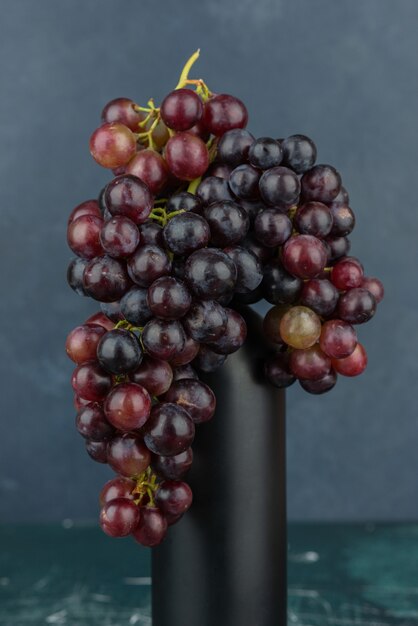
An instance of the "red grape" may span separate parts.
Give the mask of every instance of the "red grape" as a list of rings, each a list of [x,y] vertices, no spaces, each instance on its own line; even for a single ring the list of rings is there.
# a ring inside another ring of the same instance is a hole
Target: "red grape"
[[[366,369],[367,363],[367,354],[363,346],[359,342],[351,355],[342,359],[333,359],[332,364],[334,368],[338,373],[349,377],[353,377],[361,374]]]
[[[382,283],[379,279],[371,277],[364,277],[361,284],[361,287],[368,290],[374,297],[377,303],[381,302],[384,296],[384,287]]]
[[[306,349],[295,349],[290,355],[290,359],[289,363],[291,372],[298,378],[306,380],[315,380],[323,377],[331,370],[331,359],[324,353],[322,351],[318,345],[314,345]]]
[[[150,464],[151,460],[151,454],[141,438],[134,434],[126,434],[114,437],[108,444],[108,462],[114,471],[123,476],[131,478],[137,477],[145,471]]]
[[[98,402],[104,399],[111,387],[112,383],[112,377],[104,370],[100,366],[96,361],[88,361],[79,365],[74,371],[72,377],[72,384],[74,391],[82,398],[94,402]]]
[[[357,344],[357,336],[356,332],[352,326],[346,322],[336,319],[327,321],[323,324],[319,344],[322,351],[330,357],[338,359],[347,357],[353,352]]]
[[[85,268],[83,279],[84,287],[89,296],[102,302],[113,302],[120,299],[128,289],[131,283],[127,274],[125,265],[121,261],[108,256],[104,256],[98,258],[92,259]]]
[[[165,150],[165,158],[170,171],[179,179],[189,181],[200,177],[207,170],[209,163],[209,154],[205,143],[198,137],[190,133],[182,132],[175,135],[168,140]]]
[[[134,107],[135,103],[131,100],[127,98],[116,98],[106,104],[102,112],[102,121],[105,123],[117,122],[124,125],[133,131],[140,132],[139,124],[144,118],[144,113],[135,111]]]
[[[151,399],[147,390],[143,387],[134,383],[124,383],[115,386],[105,399],[104,406],[104,411],[107,418],[112,425],[119,430],[127,432],[141,428],[146,422],[150,414],[151,408]]]
[[[148,149],[144,149],[136,154],[126,167],[125,173],[133,175],[145,183],[151,192],[155,194],[159,193],[164,187],[168,179],[168,168],[165,160],[159,153],[154,150]]]
[[[183,407],[173,403],[165,401],[153,407],[152,411],[144,430],[144,440],[147,448],[157,455],[170,456],[174,456],[186,451],[193,442],[195,433],[195,426],[189,413]]]
[[[166,126],[176,131],[184,131],[189,129],[199,122],[202,117],[203,111],[203,105],[201,100],[195,92],[189,89],[184,88],[171,91],[164,99],[160,108],[161,116]]]
[[[284,244],[282,257],[284,266],[287,271],[296,276],[303,279],[313,278],[317,276],[322,272],[326,265],[327,259],[327,250],[323,242],[319,239],[310,235],[298,235],[291,238]]]
[[[80,217],[86,215],[92,215],[102,219],[102,214],[97,200],[88,200],[76,206],[70,214],[68,221],[68,225]]]
[[[170,364],[165,361],[147,356],[145,356],[139,368],[130,375],[131,380],[139,385],[143,385],[150,395],[158,397],[166,392],[169,388],[173,379],[173,372]]]
[[[91,403],[86,406],[82,407],[79,411],[76,418],[76,427],[78,432],[87,439],[94,441],[99,441],[108,440],[114,433],[114,428],[108,422],[100,404],[96,403]]]
[[[181,318],[186,314],[190,307],[192,300],[191,295],[184,283],[173,277],[165,276],[155,280],[148,289],[148,304],[151,311],[156,317],[169,320]]]
[[[100,340],[106,332],[105,328],[97,324],[86,324],[77,327],[71,331],[66,340],[66,351],[70,359],[76,363],[79,364],[89,360],[94,360],[96,357],[97,347]]]
[[[67,231],[67,241],[70,248],[76,255],[86,259],[91,259],[104,253],[100,240],[100,233],[103,226],[103,219],[94,215],[88,214],[77,218],[69,224]]]
[[[115,537],[123,537],[132,533],[138,525],[140,518],[140,513],[139,508],[133,501],[123,498],[117,498],[105,504],[100,515],[100,524],[104,532],[110,536]]]
[[[100,236],[100,241],[103,248],[110,256],[117,258],[130,256],[134,252],[138,245],[140,238],[139,230],[135,223],[128,218],[123,216],[116,216],[106,222],[101,231]]]
[[[179,480],[185,476],[192,466],[193,456],[192,448],[189,448],[178,455],[168,456],[154,455],[152,463],[152,468],[158,475],[167,480]]]
[[[136,152],[136,140],[134,135],[130,129],[124,125],[116,122],[111,123],[106,123],[94,131],[90,139],[90,151],[94,159],[103,167],[113,169],[127,164]]]
[[[165,402],[174,403],[182,407],[188,412],[195,423],[201,423],[210,420],[214,414],[216,406],[216,399],[212,390],[204,383],[198,380],[186,379],[175,381],[163,398]]]
[[[203,121],[206,128],[214,135],[222,135],[232,129],[239,128],[243,128],[247,125],[248,119],[248,113],[246,108],[242,101],[235,97],[227,94],[219,94],[209,99],[204,106]]]
[[[136,486],[136,482],[127,478],[118,476],[106,482],[100,493],[99,500],[101,506],[103,507],[106,503],[119,498],[130,500],[134,500],[135,496],[133,492]]]
[[[193,497],[192,491],[188,484],[184,482],[175,480],[168,480],[161,482],[155,496],[155,502],[159,509],[165,514],[171,516],[183,515],[190,507],[192,503]]]
[[[106,205],[109,211],[113,216],[120,215],[127,217],[132,220],[135,224],[141,224],[146,221],[152,209],[153,203],[153,197],[147,185],[141,180],[135,176],[131,175],[123,175],[115,178],[106,186],[105,197]]]
[[[138,526],[132,533],[135,540],[142,545],[148,547],[153,547],[159,545],[163,540],[167,532],[167,521],[165,517],[158,508],[152,508],[147,506],[140,509],[140,520]]]
[[[363,279],[363,269],[356,259],[349,257],[345,257],[336,263],[332,269],[331,274],[331,281],[338,289],[344,291],[352,288],[361,286]]]

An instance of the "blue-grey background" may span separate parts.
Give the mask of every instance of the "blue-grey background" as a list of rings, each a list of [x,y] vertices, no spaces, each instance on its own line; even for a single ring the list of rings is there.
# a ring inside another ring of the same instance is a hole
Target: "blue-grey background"
[[[418,418],[415,393],[418,377],[417,199],[418,153],[418,3],[414,0],[256,0],[179,0],[152,2],[137,0],[0,0],[0,167],[1,341],[0,520],[90,519],[97,514],[97,491],[110,474],[106,467],[91,463],[75,430],[69,377],[72,368],[62,349],[67,332],[95,310],[94,303],[77,297],[66,285],[65,272],[70,255],[65,242],[66,216],[77,203],[96,195],[109,176],[90,159],[87,140],[98,123],[102,106],[111,98],[125,95],[143,103],[152,95],[158,100],[174,85],[183,62],[199,46],[203,51],[195,73],[204,77],[214,91],[234,93],[248,103],[251,130],[257,135],[285,136],[299,131],[317,140],[320,161],[333,163],[341,171],[359,222],[353,237],[353,253],[361,257],[369,274],[381,276],[386,285],[387,298],[373,321],[360,331],[370,356],[369,370],[359,379],[343,379],[329,396],[309,397],[295,385],[288,392],[288,438],[289,516],[293,519],[317,520],[418,519]]]

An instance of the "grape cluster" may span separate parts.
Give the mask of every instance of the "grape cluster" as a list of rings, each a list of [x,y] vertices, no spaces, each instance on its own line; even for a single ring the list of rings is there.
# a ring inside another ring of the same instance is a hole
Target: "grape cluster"
[[[102,488],[100,521],[104,532],[115,537],[131,535],[144,546],[156,546],[163,540],[168,526],[178,521],[192,503],[192,491],[184,479],[193,461],[192,446],[196,425],[212,419],[217,401],[211,388],[199,379],[197,371],[214,372],[245,342],[247,329],[239,308],[264,299],[273,305],[264,318],[263,330],[273,350],[265,365],[266,376],[276,387],[287,387],[297,379],[306,391],[317,394],[333,388],[338,374],[354,376],[366,369],[367,357],[353,326],[370,320],[384,294],[380,280],[366,277],[360,261],[348,255],[355,219],[338,172],[330,165],[316,165],[316,147],[309,138],[297,134],[285,139],[255,138],[246,128],[249,113],[239,99],[227,94],[213,94],[202,80],[189,80],[189,71],[199,53],[195,53],[185,66],[178,85],[157,108],[151,99],[145,108],[124,97],[112,101],[103,108],[102,124],[90,138],[90,150],[97,163],[113,171],[114,177],[95,200],[84,201],[71,212],[68,223],[68,243],[75,256],[68,267],[68,282],[75,292],[100,302],[101,311],[73,330],[67,338],[66,351],[76,366],[71,380],[75,395],[77,431],[85,438],[87,451],[94,460],[108,464],[118,475]]]

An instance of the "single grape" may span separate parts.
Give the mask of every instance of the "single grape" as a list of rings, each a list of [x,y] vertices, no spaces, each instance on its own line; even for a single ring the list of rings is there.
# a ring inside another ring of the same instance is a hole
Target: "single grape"
[[[210,299],[205,301],[194,301],[191,306],[189,312],[183,321],[186,332],[197,342],[208,342],[218,339],[225,331],[227,323],[227,315],[225,309],[217,302]]]
[[[212,390],[204,383],[200,381],[191,379],[184,379],[175,381],[163,398],[165,402],[173,403],[185,409],[191,417],[195,423],[202,423],[211,419],[214,414],[216,406],[216,399]]]
[[[101,118],[103,123],[109,123],[116,122],[124,125],[133,131],[139,132],[139,124],[144,118],[144,113],[135,111],[135,103],[131,100],[127,98],[116,98],[106,104],[102,112]]]
[[[86,440],[86,450],[90,457],[95,461],[99,463],[106,464],[108,460],[107,449],[108,442],[104,440],[102,441],[96,441]]]
[[[77,295],[84,296],[88,295],[84,288],[83,281],[83,277],[85,268],[88,263],[88,259],[83,259],[79,257],[74,257],[70,262],[67,271],[67,281],[70,287],[74,290]]]
[[[192,89],[183,88],[177,89],[169,93],[164,99],[161,105],[160,110],[161,116],[166,126],[176,131],[184,131],[190,129],[201,120],[203,113],[203,105],[201,100],[197,94]]]
[[[315,380],[298,380],[302,388],[309,393],[317,395],[325,393],[331,390],[335,385],[337,381],[337,375],[334,370],[331,369],[327,374],[320,378]]]
[[[93,259],[89,262],[85,269],[83,277],[83,284],[85,290],[89,296],[101,302],[113,302],[120,299],[126,292],[131,284],[126,271],[126,266],[119,260],[113,258],[106,255],[105,256]]]
[[[88,318],[85,322],[86,325],[97,325],[101,326],[107,330],[113,330],[114,326],[115,326],[113,322],[102,312],[97,312],[99,313],[94,314]]]
[[[206,128],[213,134],[217,136],[223,135],[228,131],[234,129],[240,129],[246,127],[248,120],[248,113],[246,108],[242,101],[235,97],[227,94],[218,94],[207,101],[204,107],[203,122]]]
[[[173,372],[170,364],[165,361],[147,356],[146,355],[138,369],[131,373],[130,378],[133,382],[144,387],[151,396],[155,396],[157,397],[165,393],[171,385],[173,380]]]
[[[109,256],[117,258],[130,256],[135,250],[138,245],[140,237],[138,228],[129,218],[121,216],[117,216],[112,218],[104,224],[100,234],[100,241],[103,248]]]
[[[295,376],[304,380],[314,380],[319,379],[328,374],[331,368],[331,359],[325,354],[324,354],[318,345],[312,345],[311,347],[304,349],[298,349],[291,351],[289,363],[290,369]]]
[[[325,204],[318,202],[307,202],[298,208],[294,218],[294,223],[295,227],[301,234],[312,235],[321,239],[326,237],[330,233],[333,223],[333,218],[329,209]]]
[[[347,256],[350,250],[351,245],[349,239],[346,237],[338,237],[332,238],[328,237],[325,242],[327,246],[328,250],[328,259],[329,263],[333,263],[342,257]]]
[[[281,145],[283,152],[283,163],[299,174],[301,174],[310,169],[314,164],[316,159],[317,153],[316,147],[313,141],[309,138],[303,135],[297,134],[282,140]]]
[[[150,219],[139,226],[140,238],[141,245],[147,245],[145,244],[160,246],[158,247],[163,247],[162,226]]]
[[[104,253],[100,240],[100,233],[103,226],[103,219],[94,215],[83,215],[70,223],[67,230],[67,241],[70,248],[76,255],[86,259],[91,259]]]
[[[355,224],[355,217],[352,209],[348,206],[342,204],[335,200],[329,204],[329,210],[333,219],[333,223],[331,231],[331,235],[334,237],[341,237],[350,234],[354,228]]]
[[[301,180],[301,184],[302,194],[305,200],[312,200],[326,203],[331,201],[339,194],[341,187],[341,179],[340,175],[335,168],[329,165],[318,164],[305,172]]]
[[[144,182],[135,176],[129,174],[115,177],[107,186],[105,193],[105,199],[106,205],[110,213],[114,216],[120,215],[129,218],[136,224],[141,224],[146,221],[152,209],[153,203],[153,197],[148,187]]]
[[[139,507],[133,501],[123,498],[118,498],[105,504],[100,514],[100,524],[103,531],[110,536],[115,537],[123,537],[132,533],[138,525],[140,517]]]
[[[186,451],[192,443],[195,435],[195,426],[188,411],[184,408],[176,404],[165,401],[154,406],[152,410],[144,431],[144,440],[146,445],[154,454],[166,456],[174,456]]]
[[[130,478],[137,477],[149,467],[151,460],[151,454],[141,438],[134,434],[122,434],[114,437],[108,444],[107,456],[108,462],[113,470],[122,476]]]
[[[364,277],[362,281],[361,287],[368,290],[374,297],[377,303],[379,303],[383,300],[384,296],[384,287],[382,283],[379,279],[370,277]]]
[[[300,303],[305,306],[312,309],[318,315],[324,317],[329,317],[335,310],[339,297],[338,289],[327,279],[314,278],[309,280],[304,283],[300,296]]]
[[[148,290],[148,304],[153,315],[160,318],[169,320],[181,318],[186,314],[190,307],[192,300],[191,295],[184,283],[173,277],[169,276],[165,276],[154,281]]]
[[[336,288],[344,291],[356,287],[360,287],[362,283],[364,275],[362,267],[358,264],[357,259],[350,257],[345,257],[336,263],[333,267],[331,273],[331,280]]]
[[[295,302],[298,298],[303,285],[302,279],[288,273],[283,267],[279,259],[274,259],[266,263],[264,270],[264,275],[262,283],[262,288],[264,297],[270,304],[290,304]]]
[[[194,379],[198,380],[199,377],[194,369],[190,364],[187,364],[182,366],[174,368],[173,371],[173,383],[179,380],[190,379]]]
[[[208,176],[202,180],[197,189],[197,195],[205,205],[225,200],[233,200],[233,196],[230,190],[227,180],[216,176]]]
[[[285,353],[280,353],[271,356],[266,361],[264,367],[264,372],[266,377],[272,385],[278,388],[287,388],[295,382],[295,377],[289,369],[289,354]]]
[[[332,364],[335,370],[340,374],[345,376],[352,377],[359,375],[367,368],[367,354],[363,346],[359,342],[350,356],[342,359],[333,359]]]
[[[158,508],[150,507],[140,507],[140,520],[138,525],[132,534],[135,540],[143,546],[148,547],[154,547],[160,544],[166,536],[167,530],[167,521],[165,517]]]
[[[266,204],[271,205],[283,204],[288,205],[297,202],[300,192],[300,182],[298,177],[291,169],[281,166],[276,166],[264,172],[260,179],[259,186],[260,192],[263,199]]]
[[[179,179],[189,181],[193,180],[202,176],[207,169],[209,164],[209,154],[206,144],[198,137],[190,133],[182,132],[171,137],[166,144],[165,153],[165,158],[170,171]]]
[[[237,270],[232,260],[223,251],[212,249],[203,249],[196,251],[189,256],[186,262],[185,271],[185,280],[196,296],[203,299],[217,299],[225,295],[232,294],[237,280]]]
[[[187,483],[181,481],[167,480],[160,483],[155,495],[155,503],[162,512],[167,515],[175,516],[184,514],[190,507],[192,503],[193,497],[192,491]]]
[[[179,480],[183,478],[191,468],[193,460],[193,452],[191,448],[189,448],[178,455],[170,456],[153,455],[152,467],[156,474],[166,480]]]
[[[187,212],[175,216],[168,222],[163,231],[163,237],[166,247],[175,254],[180,255],[187,255],[196,250],[204,247],[208,244],[210,236],[210,230],[209,225],[205,219],[201,216],[192,212]]]
[[[261,283],[263,276],[262,265],[254,253],[247,249],[239,246],[231,246],[224,249],[224,251],[235,264],[237,271],[237,280],[235,286],[235,293],[242,294],[247,294],[254,291]]]
[[[347,357],[353,352],[357,344],[357,336],[356,332],[352,326],[346,322],[337,319],[333,319],[323,323],[319,344],[322,351],[329,357],[338,359]]]
[[[144,149],[137,153],[130,161],[126,167],[125,173],[135,176],[143,182],[148,188],[152,194],[158,194],[164,187],[168,181],[169,173],[165,159],[159,153],[154,150],[148,149]]]
[[[219,354],[213,351],[212,349],[205,345],[201,345],[198,353],[196,357],[193,362],[193,365],[198,369],[206,373],[211,373],[219,369],[224,363],[226,361],[227,355]]]
[[[166,207],[166,211],[168,215],[173,212],[182,211],[190,211],[194,212],[199,213],[202,207],[202,203],[200,198],[193,194],[185,191],[183,191],[175,194],[170,197],[168,201]]]
[[[116,122],[104,124],[95,130],[90,139],[90,152],[97,163],[103,167],[111,169],[126,165],[136,152],[136,140],[134,135],[130,129],[124,125]]]
[[[131,382],[116,385],[107,396],[104,405],[104,411],[108,420],[114,427],[123,432],[139,429],[144,425],[149,417],[151,409],[151,399],[149,393],[143,386]]]
[[[237,167],[231,172],[229,180],[229,186],[234,194],[236,196],[241,199],[252,199],[257,198],[259,191],[260,172],[255,168],[249,164],[242,164]]]
[[[93,199],[94,200],[88,200],[76,206],[72,211],[68,219],[68,226],[73,222],[80,217],[87,215],[92,215],[99,218],[102,218],[102,214],[99,207],[98,201]]]
[[[277,166],[282,162],[283,152],[281,145],[277,140],[267,137],[263,137],[256,140],[251,146],[248,154],[249,162],[255,167],[263,170],[267,170]]]
[[[294,306],[287,311],[283,316],[280,323],[280,334],[284,342],[290,346],[297,349],[305,349],[311,347],[318,341],[321,331],[321,322],[318,316],[309,308],[302,306]]]
[[[157,358],[165,360],[170,360],[182,351],[186,341],[186,337],[182,325],[176,320],[164,320],[153,318],[145,326],[142,335],[142,341],[145,349],[151,357]]]
[[[103,314],[114,323],[118,323],[120,321],[124,320],[124,317],[121,311],[120,305],[120,301],[115,301],[113,302],[104,302],[100,303],[100,308]]]
[[[80,435],[87,439],[94,441],[102,441],[110,439],[114,434],[114,429],[108,421],[100,404],[96,403],[90,403],[79,410],[76,417],[76,428]]]
[[[246,213],[237,203],[229,201],[222,201],[211,204],[204,209],[203,214],[210,228],[210,241],[214,246],[221,247],[235,244],[242,240],[245,236],[249,228],[249,219]]]
[[[199,350],[199,344],[195,340],[190,337],[186,336],[186,340],[183,349],[172,358],[170,360],[170,364],[174,367],[185,365],[192,362],[195,358]]]
[[[291,238],[284,244],[282,258],[283,264],[286,270],[293,275],[303,279],[314,278],[320,274],[326,266],[327,260],[327,249],[324,243],[319,239],[310,235],[298,235]]]
[[[292,233],[293,226],[289,217],[273,208],[267,208],[256,215],[254,222],[254,232],[255,236],[262,245],[269,247],[275,247],[283,244],[288,240]]]
[[[136,482],[124,477],[116,477],[106,482],[100,493],[99,500],[100,504],[102,507],[107,503],[113,500],[121,498],[128,500],[134,500],[135,496],[133,492],[136,486]]]
[[[283,316],[290,308],[288,305],[275,305],[266,314],[263,320],[263,333],[267,340],[279,347],[283,347],[285,345],[280,334],[280,323]]]
[[[114,374],[118,375],[134,371],[140,365],[143,355],[141,346],[135,334],[125,329],[119,328],[107,332],[100,340],[97,349],[97,357],[101,366],[106,370]]]
[[[128,260],[127,265],[127,269],[130,277],[135,283],[141,287],[148,287],[157,279],[170,273],[171,269],[171,262],[167,253],[160,247],[153,245],[144,245],[138,247],[132,256]]]
[[[149,308],[147,298],[148,289],[135,286],[125,293],[120,302],[121,311],[124,317],[127,321],[135,326],[144,326],[153,316]]]
[[[95,361],[88,361],[79,365],[74,371],[72,377],[72,385],[75,392],[83,399],[93,402],[100,402],[108,393],[112,385],[112,379],[109,373],[101,368],[99,364]]]
[[[237,351],[244,344],[247,334],[247,327],[245,321],[240,314],[233,309],[227,307],[225,311],[227,315],[227,322],[225,330],[221,336],[216,340],[209,343],[209,347],[219,354],[227,355]]]
[[[364,288],[352,288],[340,297],[337,309],[338,317],[351,324],[359,324],[367,322],[374,316],[376,309],[376,299],[370,291]]]
[[[250,147],[254,141],[254,137],[246,130],[239,128],[235,128],[224,133],[219,141],[217,149],[217,156],[219,160],[233,167],[235,167],[245,162],[248,156]]]
[[[100,325],[86,324],[77,327],[71,331],[66,340],[66,352],[70,359],[77,364],[80,364],[86,361],[93,360],[96,358],[97,347],[100,340],[107,331]]]

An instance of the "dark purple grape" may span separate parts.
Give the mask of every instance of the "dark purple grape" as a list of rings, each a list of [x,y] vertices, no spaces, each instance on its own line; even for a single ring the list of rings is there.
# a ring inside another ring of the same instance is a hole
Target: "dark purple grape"
[[[105,334],[100,341],[97,348],[97,357],[102,367],[106,370],[116,375],[133,371],[140,365],[143,355],[140,343],[134,333],[124,329],[119,328],[110,331]]]
[[[294,218],[294,227],[302,234],[311,235],[322,239],[326,237],[330,232],[333,225],[333,217],[330,210],[325,204],[318,202],[307,202],[298,208]]]
[[[145,388],[151,396],[155,396],[157,397],[165,393],[169,388],[173,380],[173,372],[170,364],[165,361],[147,356],[145,356],[138,369],[133,372],[130,376],[130,379],[135,383]]]
[[[120,302],[120,309],[124,317],[127,321],[135,326],[143,327],[153,316],[148,305],[147,297],[148,289],[134,286],[124,295]]]
[[[225,200],[233,200],[233,196],[230,190],[227,180],[214,176],[209,176],[202,180],[202,181],[197,189],[197,194],[204,205]]]
[[[302,289],[303,283],[301,279],[288,273],[283,267],[279,259],[274,259],[265,264],[262,286],[264,296],[267,301],[272,304],[290,304],[296,301]]]
[[[319,239],[310,235],[297,235],[289,239],[284,245],[282,251],[282,261],[286,270],[293,275],[303,279],[307,279],[317,277],[324,269],[327,263],[328,255],[328,251],[325,244]]]
[[[67,225],[71,224],[74,221],[80,217],[86,215],[93,215],[99,218],[102,218],[102,214],[97,200],[92,199],[83,202],[75,207],[70,214],[68,220]]]
[[[227,322],[225,330],[221,336],[216,340],[208,343],[209,347],[219,354],[227,355],[237,351],[244,343],[247,335],[247,327],[245,321],[240,314],[233,309],[229,308],[226,308]]]
[[[187,283],[198,298],[207,299],[217,299],[225,295],[232,294],[237,280],[237,270],[234,263],[226,254],[219,250],[211,249],[203,249],[195,252],[188,257],[185,268],[185,278]]]
[[[301,185],[303,198],[308,201],[312,200],[326,203],[330,202],[339,194],[341,187],[341,179],[340,175],[335,168],[329,165],[319,164],[305,172],[301,180]]]
[[[250,200],[256,198],[259,194],[259,188],[260,172],[249,164],[243,164],[235,168],[231,173],[229,180],[229,186],[236,197],[246,200],[244,199]]]
[[[76,417],[76,426],[77,430],[83,437],[92,441],[102,441],[107,440],[114,435],[114,429],[108,421],[100,404],[96,403],[90,403],[80,409]]]
[[[279,165],[282,161],[283,155],[283,151],[281,145],[277,140],[267,137],[263,137],[256,140],[251,146],[248,154],[249,162],[255,167],[263,170],[267,170]]]
[[[206,103],[204,107],[203,120],[204,125],[213,135],[220,136],[232,129],[245,127],[248,120],[248,113],[246,108],[242,101],[235,97],[227,94],[219,94],[210,98]]]
[[[182,366],[174,368],[173,371],[173,382],[185,379],[194,379],[198,380],[199,377],[194,369],[190,364],[187,364]]]
[[[186,337],[182,325],[177,320],[171,320],[151,319],[145,326],[142,335],[142,341],[146,351],[153,357],[165,360],[170,360],[182,351],[186,341]]]
[[[343,205],[347,207],[349,206],[349,195],[347,191],[344,186],[341,186],[340,192],[338,194],[333,200],[332,203],[333,205],[337,206],[337,204]]]
[[[208,342],[218,339],[225,331],[227,323],[227,315],[225,310],[218,302],[211,300],[193,302],[189,311],[183,322],[186,331],[196,342]]]
[[[145,245],[139,247],[132,256],[128,259],[127,266],[129,275],[135,283],[142,287],[149,287],[156,279],[169,274],[171,270],[171,262],[166,252],[160,247],[153,245]]]
[[[231,258],[235,265],[237,270],[237,279],[235,287],[235,293],[242,294],[246,294],[252,292],[260,285],[263,278],[263,270],[260,262],[255,254],[246,248],[238,246],[232,246],[224,249],[224,252]]]
[[[223,162],[231,166],[235,167],[245,162],[247,159],[250,147],[254,141],[254,137],[246,130],[239,128],[235,128],[223,134],[218,144],[217,157]]]
[[[283,163],[299,174],[303,173],[311,168],[314,164],[316,159],[317,153],[316,147],[313,141],[309,138],[303,135],[297,134],[282,140],[281,145],[283,152]]]
[[[150,416],[144,428],[144,440],[147,447],[155,454],[165,456],[174,456],[186,451],[192,443],[195,435],[195,426],[190,414],[182,407],[177,404],[168,402],[163,402],[154,406]]]
[[[103,248],[109,256],[117,258],[124,258],[129,256],[134,252],[138,245],[140,238],[139,230],[135,223],[127,217],[121,216],[117,216],[112,218],[104,224],[100,234],[100,240]]]
[[[141,224],[146,221],[152,209],[153,203],[153,197],[145,183],[135,176],[131,175],[122,175],[115,178],[107,185],[105,193],[105,203],[110,213],[114,216],[119,215],[127,217],[132,220],[135,224]]]
[[[120,301],[113,302],[108,302],[100,303],[100,308],[104,315],[109,319],[116,323],[124,319],[124,317],[121,311],[120,305]]]
[[[120,299],[124,295],[131,285],[126,269],[126,265],[121,261],[108,256],[104,256],[91,260],[86,267],[83,276],[83,285],[85,290],[89,296],[101,302],[113,302]]]
[[[278,245],[282,245],[288,240],[292,233],[293,228],[292,223],[288,216],[278,211],[274,208],[267,208],[256,215],[254,222],[254,234],[261,244],[267,247],[277,247]]]
[[[135,103],[131,100],[127,98],[116,98],[106,104],[102,111],[101,120],[105,123],[117,122],[126,126],[131,130],[138,133],[139,125],[143,118],[143,114],[135,110]]]
[[[72,386],[77,395],[90,402],[98,402],[102,401],[110,390],[112,385],[112,379],[109,373],[101,368],[99,364],[95,361],[88,361],[79,365],[74,371],[72,377]]]
[[[210,241],[214,246],[221,247],[237,243],[244,238],[249,228],[249,219],[246,213],[237,203],[229,201],[224,201],[211,204],[204,209],[204,216],[210,228]]]
[[[201,100],[194,90],[184,88],[177,89],[169,93],[164,99],[160,108],[161,116],[167,127],[177,131],[184,131],[189,129],[199,122],[203,114],[203,105]]]
[[[135,540],[142,545],[146,547],[153,547],[159,545],[165,537],[167,532],[167,520],[161,511],[157,508],[147,506],[147,507],[140,507],[140,519],[138,525],[132,534]]]
[[[186,314],[190,307],[192,300],[191,294],[184,283],[177,279],[171,276],[165,276],[154,281],[148,290],[148,304],[153,315],[160,318],[170,320],[181,318]]]
[[[337,381],[337,375],[334,370],[331,369],[327,374],[320,378],[315,380],[298,380],[302,388],[309,393],[317,395],[325,393],[331,390],[335,385]]]
[[[350,250],[351,245],[349,239],[346,237],[338,237],[332,238],[328,237],[325,241],[328,251],[328,262],[332,263],[343,257],[347,256]]]
[[[178,367],[192,362],[196,356],[199,350],[199,344],[195,340],[190,337],[186,336],[186,340],[183,349],[170,360],[170,364],[174,367]]]
[[[165,514],[171,516],[176,516],[184,514],[190,507],[192,503],[193,497],[192,491],[187,483],[179,481],[172,481],[170,480],[161,482],[155,494],[155,502],[159,509]]]
[[[184,408],[191,417],[195,423],[201,423],[210,420],[214,414],[216,406],[216,398],[212,390],[204,383],[198,380],[190,379],[183,379],[175,381],[163,398],[165,402],[173,403]]]
[[[188,192],[183,191],[176,194],[171,197],[168,201],[166,206],[166,210],[167,214],[178,211],[190,211],[199,213],[202,207],[202,204],[200,198],[193,194]]]
[[[201,345],[199,351],[199,352],[193,362],[193,365],[198,369],[206,373],[210,373],[215,371],[221,367],[224,363],[226,361],[227,355],[219,354],[213,351],[212,349],[205,345]]]
[[[128,434],[118,435],[109,442],[107,449],[107,460],[112,469],[117,473],[124,477],[133,478],[140,476],[149,466],[151,461],[151,453],[145,445],[143,441],[139,436],[132,433]]]
[[[193,453],[192,448],[189,448],[178,455],[170,456],[153,455],[152,467],[157,475],[167,480],[179,480],[183,478],[191,468],[193,460]]]
[[[67,281],[69,285],[78,295],[82,296],[86,296],[88,295],[84,287],[83,280],[84,271],[86,266],[89,262],[87,259],[83,259],[79,257],[74,257],[70,262],[67,271]]]
[[[255,200],[246,200],[240,199],[239,204],[244,209],[248,216],[251,224],[253,223],[257,215],[263,210],[267,208],[267,207],[259,198]]]
[[[355,224],[355,215],[350,207],[335,201],[329,204],[329,210],[333,218],[333,224],[330,232],[332,237],[341,237],[350,234],[354,228]]]
[[[289,353],[279,353],[268,358],[265,363],[264,368],[265,375],[271,384],[278,388],[284,388],[288,387],[294,383],[296,379],[289,369]]]
[[[211,165],[207,171],[206,176],[212,176],[221,178],[227,181],[231,172],[233,168],[226,164],[215,161]]]
[[[104,441],[96,441],[86,440],[86,450],[90,457],[95,461],[104,464],[108,463],[108,455],[107,451],[108,445],[107,441],[103,440]]]
[[[351,289],[342,295],[339,300],[337,310],[339,318],[351,324],[359,324],[367,322],[374,316],[376,309],[376,300],[372,293],[366,289],[361,287]]]
[[[297,202],[300,192],[300,182],[298,177],[291,169],[281,166],[277,166],[264,172],[260,179],[259,186],[261,195],[265,203],[273,206],[283,204],[288,205]]]
[[[163,237],[165,244],[170,251],[177,255],[187,255],[198,249],[203,248],[208,244],[210,236],[210,229],[206,220],[201,216],[192,212],[187,212],[175,216],[168,222],[163,231]]]
[[[339,295],[338,291],[335,287],[329,280],[325,279],[314,278],[304,283],[300,298],[300,304],[310,308],[316,313],[323,317],[329,317],[335,310],[338,301]]]
[[[162,227],[154,221],[150,219],[144,223],[139,226],[140,240],[141,245],[146,245],[146,244],[158,246],[163,248]]]

